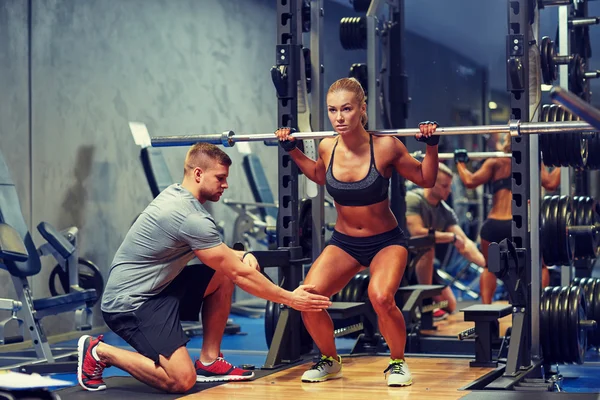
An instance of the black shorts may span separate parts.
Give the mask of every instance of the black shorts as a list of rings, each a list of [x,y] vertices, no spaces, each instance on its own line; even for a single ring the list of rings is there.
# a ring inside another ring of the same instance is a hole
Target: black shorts
[[[480,233],[480,238],[489,242],[493,242],[500,243],[502,240],[508,238],[510,241],[512,237],[512,220],[505,220],[487,219],[482,225]]]
[[[181,321],[198,321],[200,310],[206,289],[214,274],[214,270],[204,265],[191,265],[185,267],[179,275],[161,292],[143,303],[139,308],[132,312],[114,313],[103,312],[104,319],[108,327],[141,354],[151,359],[158,365],[160,354],[168,358],[180,347],[186,345],[189,340],[182,327]]]
[[[343,234],[335,230],[332,235],[329,244],[338,247],[358,261],[361,266],[368,267],[379,251],[386,247],[393,245],[398,245],[407,248],[407,240],[403,232],[399,227],[396,227],[388,232],[366,237],[356,237]]]

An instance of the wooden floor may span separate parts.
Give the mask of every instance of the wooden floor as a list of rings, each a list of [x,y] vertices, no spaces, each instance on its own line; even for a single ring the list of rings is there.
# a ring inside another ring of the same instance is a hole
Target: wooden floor
[[[448,400],[459,399],[469,393],[458,389],[470,383],[492,369],[486,368],[470,368],[466,359],[418,358],[408,358],[407,362],[413,377],[413,385],[406,387],[387,387],[383,372],[387,365],[389,357],[367,357],[344,358],[344,378],[318,383],[301,383],[301,375],[311,364],[306,364],[285,370],[251,382],[229,383],[184,397],[185,400],[200,399],[287,399],[294,400],[305,399],[348,400],[409,399],[440,399]]]
[[[184,397],[185,400],[200,399],[283,399],[297,400],[302,399],[355,400],[404,399],[442,399],[446,400],[459,399],[469,393],[457,390],[492,370],[488,368],[470,368],[468,359],[430,358],[407,358],[407,362],[413,376],[413,386],[401,388],[389,388],[386,384],[383,372],[389,361],[388,357],[351,357],[344,358],[344,378],[320,383],[302,383],[300,379],[302,374],[311,364],[306,364],[285,370],[251,382],[229,383]],[[455,336],[460,332],[474,326],[474,322],[464,322],[463,313],[457,313],[449,316],[447,320],[435,323],[437,330],[422,332],[425,334]],[[500,334],[503,335],[511,324],[511,315],[500,319]]]

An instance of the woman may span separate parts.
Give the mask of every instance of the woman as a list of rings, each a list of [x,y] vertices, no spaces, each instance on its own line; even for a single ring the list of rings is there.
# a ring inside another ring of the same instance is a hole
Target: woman
[[[491,181],[492,199],[492,208],[481,228],[480,234],[481,242],[481,250],[488,265],[488,247],[491,242],[498,243],[504,239],[512,237],[512,179],[511,172],[512,158],[490,158],[485,160],[480,169],[472,174],[465,165],[469,158],[465,149],[457,149],[454,156],[459,176],[465,187],[472,189]],[[491,304],[496,290],[496,275],[485,268],[480,277],[480,293],[483,304]],[[503,140],[496,143],[497,150],[507,153],[511,152],[511,140],[510,135],[506,135]],[[542,287],[546,287],[549,282],[549,274],[545,265],[542,271]]]
[[[437,145],[440,136],[432,136],[438,124],[428,122],[420,124],[420,133],[416,135],[417,140],[427,143],[426,156],[421,163],[412,157],[399,139],[389,136],[372,136],[364,128],[367,120],[364,90],[355,78],[343,78],[332,84],[327,93],[328,116],[333,127],[338,134],[335,138],[325,138],[320,143],[316,162],[297,149],[288,127],[276,132],[281,144],[308,179],[325,186],[335,202],[337,217],[335,229],[329,244],[313,264],[303,283],[315,286],[316,293],[329,297],[338,292],[362,269],[370,266],[369,298],[378,317],[379,328],[390,349],[391,360],[385,372],[389,372],[387,382],[389,386],[406,386],[412,384],[412,377],[404,359],[406,329],[403,317],[395,302],[395,294],[400,284],[407,262],[406,237],[399,227],[389,205],[388,193],[389,179],[394,169],[419,186],[432,187],[436,179],[438,166]],[[327,312],[302,313],[304,324],[322,354],[322,359],[302,375],[303,382],[317,382],[342,377],[341,359],[336,351],[332,321]]]

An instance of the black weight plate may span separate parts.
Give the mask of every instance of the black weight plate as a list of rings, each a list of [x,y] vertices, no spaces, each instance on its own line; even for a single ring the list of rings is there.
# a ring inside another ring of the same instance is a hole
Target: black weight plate
[[[554,287],[552,293],[551,301],[550,306],[550,318],[551,336],[552,362],[560,362],[560,358],[561,354],[559,347],[561,344],[561,334],[559,327],[560,327],[559,312],[559,298],[561,287]]]
[[[579,309],[578,298],[578,286],[572,286],[568,288],[566,310],[566,318],[564,327],[568,333],[568,339],[564,344],[564,348],[568,348],[569,357],[566,361],[576,363],[578,358],[578,346],[579,334],[578,313]]]
[[[364,274],[365,278],[361,283],[361,286],[359,290],[359,296],[358,301],[361,302],[367,301],[368,297],[368,288],[370,281],[370,274],[366,273]]]
[[[568,196],[561,196],[558,201],[558,205],[556,211],[557,231],[558,233],[557,240],[560,251],[559,252],[559,257],[562,265],[568,265],[570,258],[569,259],[570,247],[568,242],[567,223],[567,218],[570,217],[568,206],[568,202],[569,200]]]
[[[547,219],[546,223],[549,227],[549,234],[550,232],[549,241],[545,244],[552,247],[552,251],[553,257],[552,265],[559,265],[561,256],[561,249],[558,243],[558,236],[559,234],[558,229],[557,212],[559,200],[559,196],[556,195],[551,198],[548,210]]]
[[[275,313],[275,307],[273,302],[267,301],[265,308],[265,337],[268,348],[271,346],[272,341],[276,325],[274,313]]]
[[[557,196],[547,196],[545,201],[546,205],[544,215],[544,223],[543,227],[544,231],[544,241],[543,243],[544,259],[547,265],[556,265],[557,256],[556,239],[557,232],[556,231],[556,222],[553,216],[555,205],[557,201]]]
[[[585,299],[587,307],[587,319],[595,320],[595,311],[596,313],[595,305],[593,300],[594,292],[596,284],[597,278],[587,278],[584,287],[584,291]],[[588,333],[588,344],[592,345],[592,343],[594,340],[594,335],[596,330],[589,330]]]
[[[568,227],[573,225],[571,206],[571,203],[568,196],[566,196],[566,213],[564,216],[564,226],[563,224],[564,232],[565,247],[566,253],[566,257],[564,260],[565,265],[569,265],[572,264],[573,254],[573,248],[572,242],[569,238],[568,231]]]
[[[569,360],[568,333],[569,335],[568,326],[568,314],[567,310],[568,302],[568,292],[567,287],[561,287],[557,299],[557,312],[556,317],[557,325],[556,325],[559,338],[558,345],[555,349],[557,356],[558,362],[568,362]]]
[[[550,226],[548,225],[549,207],[551,196],[544,196],[541,202],[540,209],[540,232],[541,230],[540,240],[542,253],[542,257],[546,265],[551,265],[552,257],[552,246],[547,246],[546,243],[551,240]]]
[[[349,302],[352,294],[357,283],[357,279],[358,275],[356,275],[352,277],[352,278],[345,287],[343,291],[341,296],[342,302]]]
[[[549,63],[550,75],[551,79],[554,83],[558,78],[558,72],[556,62],[555,64],[556,49],[554,41],[550,41],[548,46],[547,48]]]
[[[596,321],[600,325],[600,279],[596,279],[594,283],[592,293],[591,300],[588,304],[593,304],[593,314],[591,314],[592,319]],[[590,344],[596,347],[600,347],[600,329],[591,330],[593,339]]]
[[[540,65],[544,84],[551,85],[552,83],[550,72],[550,67],[548,57],[548,50],[547,52],[548,41],[550,41],[550,37],[543,37],[540,46]]]
[[[578,327],[573,332],[576,336],[573,343],[575,346],[575,357],[574,362],[581,365],[584,361],[585,355],[587,348],[587,331],[580,326],[580,321],[589,319],[587,316],[588,312],[584,292],[581,288],[573,288],[574,293],[573,297],[573,301],[575,304],[575,310],[573,310],[573,316],[570,321]]]

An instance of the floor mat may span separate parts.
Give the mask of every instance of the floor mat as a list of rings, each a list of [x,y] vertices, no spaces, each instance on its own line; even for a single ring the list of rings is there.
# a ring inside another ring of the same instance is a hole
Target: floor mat
[[[137,400],[153,398],[164,400],[177,399],[187,395],[200,392],[204,390],[224,384],[229,382],[197,383],[191,390],[183,394],[170,394],[153,388],[131,377],[114,376],[105,379],[107,390],[95,392],[87,391],[78,386],[79,385],[55,391],[62,400],[83,400],[96,398],[101,399],[120,399]],[[277,369],[271,370],[254,370],[255,375],[252,380],[256,380],[280,371],[300,364],[300,362]],[[245,382],[239,382],[240,385]],[[244,381],[249,383],[252,381]]]

